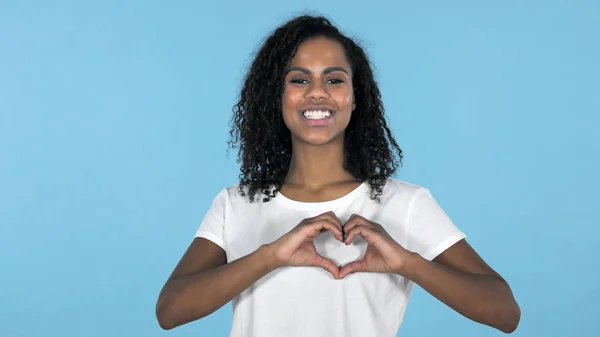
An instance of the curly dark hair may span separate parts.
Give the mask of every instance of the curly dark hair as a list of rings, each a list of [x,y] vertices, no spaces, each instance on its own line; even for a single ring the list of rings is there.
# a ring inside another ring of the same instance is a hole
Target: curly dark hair
[[[276,196],[287,175],[292,156],[291,134],[282,117],[282,104],[281,100],[284,89],[284,78],[290,62],[302,42],[315,37],[325,37],[338,41],[343,47],[353,75],[352,79],[356,105],[344,134],[345,169],[359,180],[368,181],[372,199],[378,202],[387,178],[391,176],[402,163],[402,152],[387,125],[381,95],[373,74],[369,60],[363,49],[354,41],[340,32],[326,17],[303,15],[290,20],[276,29],[264,42],[258,51],[245,79],[238,102],[233,108],[233,116],[230,123],[230,137],[228,144],[230,148],[239,147],[237,162],[241,163],[239,193],[244,196],[248,193],[252,203],[258,190],[265,195],[264,203]]]

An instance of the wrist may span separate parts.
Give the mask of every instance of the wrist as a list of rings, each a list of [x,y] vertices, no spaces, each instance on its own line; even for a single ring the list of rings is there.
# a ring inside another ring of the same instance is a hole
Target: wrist
[[[402,265],[398,268],[397,273],[407,278],[411,279],[418,267],[418,265],[422,257],[417,253],[406,251],[406,256],[403,260]]]
[[[263,244],[257,249],[256,253],[260,256],[260,260],[265,264],[269,272],[277,269],[282,266],[281,262],[277,259],[276,255],[273,250],[273,247],[269,244]]]

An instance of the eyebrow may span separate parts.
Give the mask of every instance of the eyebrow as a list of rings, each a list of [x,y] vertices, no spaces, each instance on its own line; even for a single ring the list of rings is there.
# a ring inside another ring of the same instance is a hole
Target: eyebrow
[[[328,74],[336,71],[340,71],[345,73],[349,75],[347,70],[345,68],[341,67],[327,67],[323,72],[323,74]],[[292,71],[298,71],[302,72],[306,74],[310,74],[311,73],[309,69],[303,67],[293,66],[288,69],[287,73],[291,72]]]

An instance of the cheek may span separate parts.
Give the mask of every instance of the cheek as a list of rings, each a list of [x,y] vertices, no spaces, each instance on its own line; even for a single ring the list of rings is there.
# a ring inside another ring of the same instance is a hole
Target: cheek
[[[281,102],[282,100],[282,104],[284,107],[290,104],[291,98],[292,93],[289,87],[285,87],[283,92]]]
[[[292,88],[286,88],[283,93],[281,101],[282,106],[282,110],[284,114],[289,113],[291,113],[295,111],[298,104],[302,97],[302,94],[296,90]]]
[[[285,88],[281,100],[281,107],[282,117],[284,122],[289,128],[291,123],[296,110],[297,100],[297,94],[292,90]]]
[[[339,93],[339,97],[338,101],[340,105],[341,108],[350,110],[350,111],[354,110],[354,99],[353,92],[351,91],[346,90],[344,91]]]

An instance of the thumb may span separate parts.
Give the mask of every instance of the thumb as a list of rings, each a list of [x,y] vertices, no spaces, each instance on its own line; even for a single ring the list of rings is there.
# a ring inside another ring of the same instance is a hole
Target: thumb
[[[319,254],[315,252],[316,255],[312,265],[315,266],[320,267],[328,271],[332,274],[335,279],[339,279],[339,273],[340,271],[338,265],[331,260],[322,256]]]
[[[339,274],[339,278],[341,279],[346,276],[353,273],[358,272],[368,271],[366,267],[365,266],[364,261],[360,260],[358,260],[345,265],[341,268]]]

